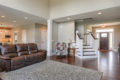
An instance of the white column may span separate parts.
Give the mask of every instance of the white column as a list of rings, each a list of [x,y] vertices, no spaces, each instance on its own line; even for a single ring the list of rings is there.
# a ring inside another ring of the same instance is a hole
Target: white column
[[[47,28],[48,26],[47,31],[47,56],[52,56],[52,22],[53,24],[52,20],[49,19],[47,22]]]

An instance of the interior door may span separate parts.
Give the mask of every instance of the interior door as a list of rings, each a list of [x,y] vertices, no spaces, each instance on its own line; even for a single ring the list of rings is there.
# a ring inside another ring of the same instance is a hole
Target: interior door
[[[105,32],[101,33],[100,34],[100,50],[109,50],[109,33]]]
[[[46,50],[47,50],[47,30],[41,30],[41,49]]]

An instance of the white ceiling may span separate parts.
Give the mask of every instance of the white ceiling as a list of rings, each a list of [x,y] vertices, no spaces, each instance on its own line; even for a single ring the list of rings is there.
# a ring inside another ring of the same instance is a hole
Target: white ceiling
[[[112,23],[115,22],[120,22],[120,7],[116,7],[114,8],[110,8],[102,10],[91,12],[86,13],[82,14],[80,14],[69,16],[63,17],[58,19],[54,19],[54,21],[59,22],[71,21],[74,20],[77,22],[82,22],[82,23],[84,22],[90,25],[97,24],[109,23],[112,22]],[[23,25],[27,25],[35,23],[43,24],[47,24],[47,20],[41,17],[36,16],[23,12],[13,9],[0,5],[0,26],[7,27],[15,27]],[[103,12],[102,13],[101,15],[96,14],[99,12]],[[26,19],[25,21],[24,17],[28,17],[27,21]],[[1,16],[5,16],[5,18],[1,18]],[[68,18],[72,18],[69,21],[68,19]],[[17,22],[12,22],[15,21]]]
[[[102,10],[91,12],[86,13],[82,14],[74,15],[61,18],[57,19],[56,19],[53,21],[59,22],[63,22],[67,21],[76,20],[78,22],[82,22],[83,23],[84,22],[90,24],[96,24],[105,23],[116,22],[120,22],[120,7],[113,7],[115,8],[110,8]],[[96,14],[99,12],[103,13],[100,15]],[[69,18],[70,16],[71,20],[66,19]]]
[[[46,24],[46,20],[41,17],[36,16],[23,12],[13,9],[3,6],[0,5],[0,27],[17,27],[22,25],[26,25],[36,23],[42,24]],[[24,17],[28,17],[27,21],[26,19],[25,21]],[[5,18],[1,18],[1,16],[5,16]],[[12,22],[15,21],[17,22]]]

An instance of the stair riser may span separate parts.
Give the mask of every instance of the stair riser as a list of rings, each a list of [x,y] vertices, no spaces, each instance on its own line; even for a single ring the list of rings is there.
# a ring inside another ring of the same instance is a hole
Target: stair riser
[[[83,49],[83,51],[96,51],[93,49]]]
[[[83,48],[93,48],[90,46],[83,46]]]
[[[84,52],[84,55],[88,55],[97,54],[95,52]]]

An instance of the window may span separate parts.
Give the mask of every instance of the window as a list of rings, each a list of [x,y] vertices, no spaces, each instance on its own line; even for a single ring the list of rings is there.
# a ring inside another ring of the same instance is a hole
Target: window
[[[96,38],[100,38],[100,37],[99,33],[96,33]]]
[[[107,37],[107,33],[103,33],[102,32],[101,37]]]

